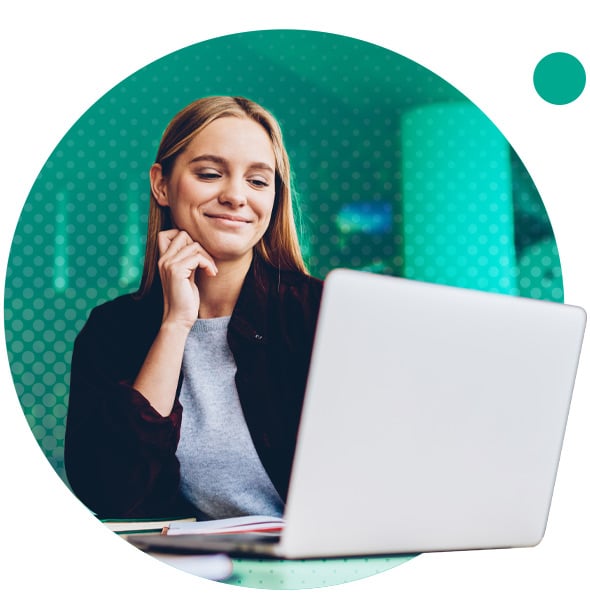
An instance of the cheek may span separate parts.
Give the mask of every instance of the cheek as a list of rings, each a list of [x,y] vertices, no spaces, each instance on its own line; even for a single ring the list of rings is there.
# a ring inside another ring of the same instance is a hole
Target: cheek
[[[211,198],[207,191],[200,188],[195,187],[193,183],[190,181],[179,182],[171,196],[170,206],[176,216],[187,216],[191,214],[191,211],[198,207],[203,202]]]
[[[267,231],[270,225],[272,219],[273,213],[273,209],[274,208],[270,207],[266,209],[265,209],[264,213],[261,217],[261,223],[262,231],[265,232]]]
[[[275,195],[273,194],[273,195],[268,197],[267,201],[265,203],[264,209],[265,213],[264,217],[268,224],[273,214],[273,212],[275,205]]]

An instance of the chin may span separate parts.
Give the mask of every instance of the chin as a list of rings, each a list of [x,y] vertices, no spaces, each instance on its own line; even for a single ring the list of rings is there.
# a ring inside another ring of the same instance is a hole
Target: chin
[[[253,255],[253,248],[239,248],[241,249],[226,246],[220,247],[211,246],[211,249],[206,249],[215,261],[224,262],[240,261],[250,257]]]

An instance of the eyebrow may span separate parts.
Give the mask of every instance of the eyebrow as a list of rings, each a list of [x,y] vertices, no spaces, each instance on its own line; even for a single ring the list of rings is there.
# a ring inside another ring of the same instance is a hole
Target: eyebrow
[[[198,162],[206,162],[208,161],[223,165],[228,166],[228,162],[225,158],[212,154],[205,154],[194,157],[188,163],[191,164]],[[248,168],[259,169],[268,171],[274,174],[275,169],[266,163],[262,162],[254,162],[250,164],[249,163]]]

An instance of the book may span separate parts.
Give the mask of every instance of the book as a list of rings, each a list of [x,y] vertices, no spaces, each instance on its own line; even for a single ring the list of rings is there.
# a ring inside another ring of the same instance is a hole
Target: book
[[[250,515],[252,516],[241,516],[215,520],[201,521],[191,521],[181,520],[171,521],[164,533],[170,535],[195,534],[215,534],[248,533],[254,532],[275,533],[279,532],[284,528],[284,523],[282,518],[270,516]]]
[[[163,519],[155,518],[129,519],[119,518],[101,519],[101,522],[111,530],[119,534],[125,534],[151,532],[162,532],[163,528],[168,528],[171,523],[176,522],[196,522],[196,517],[183,517],[181,518],[167,518]]]

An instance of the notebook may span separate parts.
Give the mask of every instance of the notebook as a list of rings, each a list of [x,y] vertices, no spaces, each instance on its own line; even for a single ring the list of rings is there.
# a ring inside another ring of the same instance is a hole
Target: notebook
[[[167,552],[209,552],[289,558],[317,558],[535,546],[545,533],[586,321],[585,311],[577,306],[433,284],[350,270],[334,270],[326,277],[284,517],[285,525],[280,537],[258,534],[235,536],[182,535],[129,538],[140,549]]]

